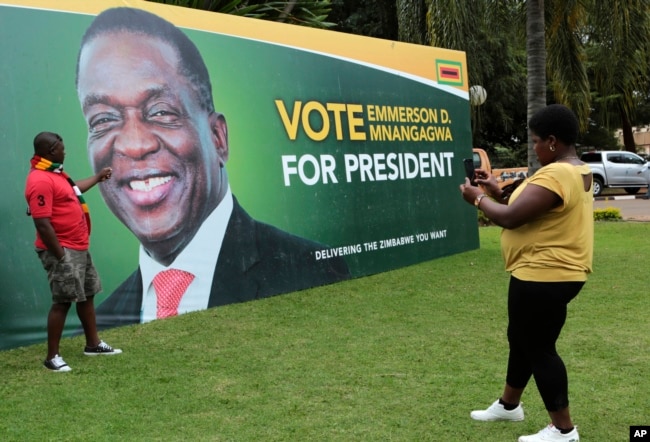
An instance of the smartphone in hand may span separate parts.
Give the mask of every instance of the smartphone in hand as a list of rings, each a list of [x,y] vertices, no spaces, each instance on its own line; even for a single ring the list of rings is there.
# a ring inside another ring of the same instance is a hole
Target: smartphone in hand
[[[466,177],[469,178],[470,182],[472,186],[477,186],[477,184],[475,180],[475,168],[474,164],[473,159],[469,158],[465,158],[463,161],[465,169]]]

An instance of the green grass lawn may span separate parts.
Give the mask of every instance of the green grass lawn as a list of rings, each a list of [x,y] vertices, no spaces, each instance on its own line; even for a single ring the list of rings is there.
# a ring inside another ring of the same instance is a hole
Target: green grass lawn
[[[502,393],[507,352],[506,327],[506,290],[509,276],[504,272],[499,247],[499,227],[480,228],[481,249],[377,275],[254,302],[221,307],[146,324],[115,329],[102,333],[103,339],[125,352],[115,357],[84,357],[82,337],[63,339],[61,353],[73,369],[71,373],[51,373],[42,368],[45,343],[0,352],[0,441],[64,440],[68,441],[151,440],[263,441],[516,441],[519,435],[536,432],[550,422],[533,382],[523,397],[526,421],[514,423],[488,423],[471,421],[469,411],[487,406]],[[650,223],[597,223],[594,273],[579,296],[569,305],[569,316],[558,346],[569,371],[571,410],[583,441],[629,441],[629,425],[650,425],[650,311],[649,292]]]

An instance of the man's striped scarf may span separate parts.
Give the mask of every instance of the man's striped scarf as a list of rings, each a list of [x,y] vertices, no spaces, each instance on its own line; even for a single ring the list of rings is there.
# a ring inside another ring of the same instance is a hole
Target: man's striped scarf
[[[31,160],[32,167],[38,170],[47,171],[60,174],[66,179],[73,189],[80,203],[86,219],[89,233],[90,235],[91,224],[89,210],[88,206],[83,197],[82,193],[78,187],[68,174],[63,171],[63,163],[55,163],[37,155],[34,155]],[[28,209],[28,215],[30,214]]]

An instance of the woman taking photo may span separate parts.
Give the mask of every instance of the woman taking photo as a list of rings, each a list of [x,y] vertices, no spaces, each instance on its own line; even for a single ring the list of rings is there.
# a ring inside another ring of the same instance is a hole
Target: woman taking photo
[[[567,370],[556,350],[556,343],[566,319],[568,303],[579,293],[592,269],[593,241],[593,210],[592,175],[589,167],[579,160],[575,146],[578,134],[578,120],[572,111],[561,105],[550,105],[537,112],[529,121],[529,129],[541,167],[536,173],[525,180],[510,195],[500,189],[495,178],[483,170],[477,169],[475,179],[480,187],[472,186],[468,178],[460,187],[464,199],[478,208],[495,224],[503,227],[501,245],[506,271],[511,273],[508,292],[508,335],[509,352],[504,390],[500,398],[486,409],[471,412],[471,418],[481,421],[522,421],[525,415],[519,401],[529,381],[533,377],[552,423],[536,434],[520,437],[518,442],[557,441],[579,441],[579,436],[570,416],[569,407]]]

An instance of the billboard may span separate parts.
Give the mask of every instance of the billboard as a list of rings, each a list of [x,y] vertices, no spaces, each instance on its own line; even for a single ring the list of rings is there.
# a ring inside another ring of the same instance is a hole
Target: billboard
[[[65,171],[77,181],[104,167],[113,167],[113,177],[85,193],[93,222],[90,249],[104,288],[95,300],[100,328],[156,320],[156,272],[177,267],[195,272],[178,309],[181,313],[280,294],[382,272],[479,247],[476,211],[459,197],[458,185],[464,180],[463,158],[471,157],[471,134],[465,53],[138,1],[0,1],[0,96],[2,100],[0,131],[8,163],[0,177],[5,193],[0,202],[0,279],[0,350],[45,340],[45,320],[51,301],[47,278],[34,250],[35,228],[26,211],[24,188],[35,135],[43,130],[58,133],[65,141]],[[70,313],[65,334],[78,331],[79,321]]]

